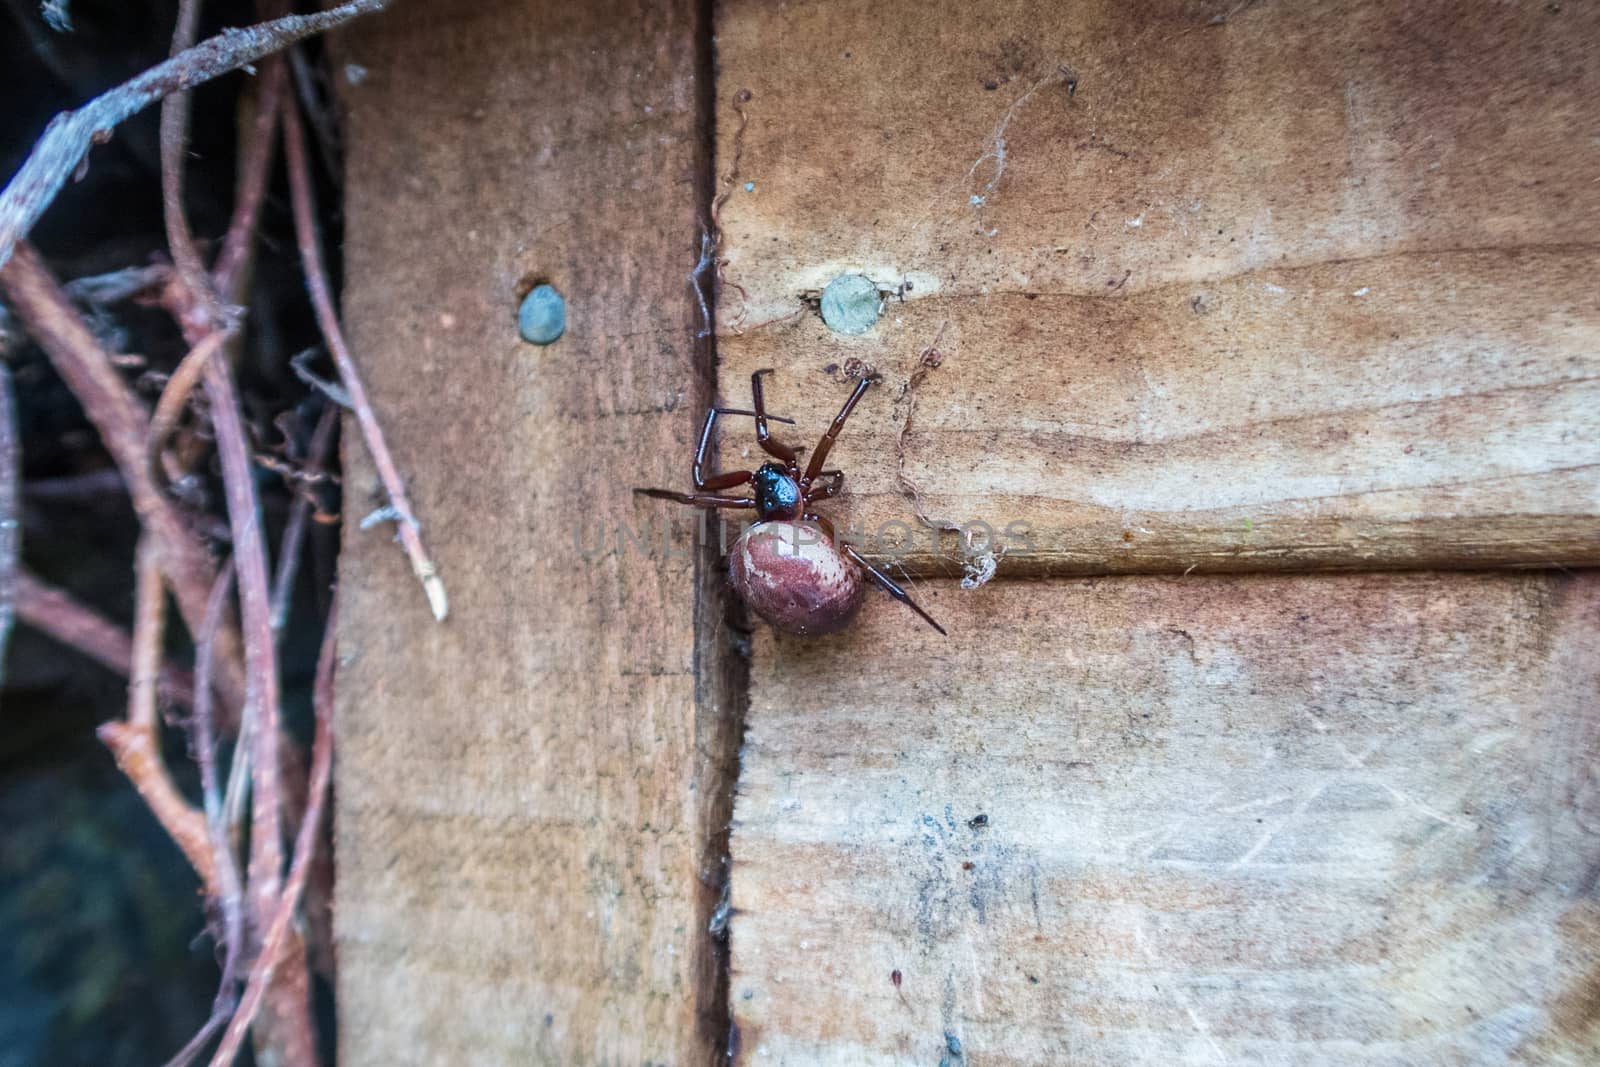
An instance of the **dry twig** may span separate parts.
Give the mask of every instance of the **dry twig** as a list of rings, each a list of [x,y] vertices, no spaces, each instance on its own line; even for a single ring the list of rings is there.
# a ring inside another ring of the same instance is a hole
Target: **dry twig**
[[[212,271],[213,283],[224,302],[234,303],[240,300],[245,263],[254,242],[256,227],[270,174],[280,110],[284,93],[285,73],[281,56],[272,56],[263,62],[256,118],[244,156],[240,163],[240,176],[235,207],[228,230]]]
[[[197,306],[191,309],[204,314],[209,325],[220,325],[223,321],[222,309],[212,290],[210,279],[183,210],[183,163],[187,140],[191,97],[188,91],[173,91],[161,101],[160,129],[161,179],[165,222],[169,248],[178,277]],[[197,33],[200,5],[199,0],[180,0],[171,51],[174,58],[192,46]]]
[[[287,941],[291,922],[300,900],[316,844],[332,765],[333,734],[332,713],[336,647],[337,600],[329,613],[314,689],[316,723],[306,809],[298,832],[289,874],[238,1008],[211,1063],[212,1067],[225,1067],[233,1061],[245,1034],[255,1017]]]
[[[0,685],[4,680],[4,666],[9,637],[14,620],[17,590],[20,531],[17,508],[21,472],[19,446],[15,426],[15,411],[10,371],[4,362],[0,362]]]
[[[232,533],[244,647],[247,730],[241,735],[241,747],[248,742],[251,785],[250,852],[245,895],[254,935],[259,941],[280,900],[282,881],[282,825],[283,791],[280,762],[279,684],[275,636],[272,629],[267,557],[253,475],[252,459],[230,370],[225,360],[211,359],[205,366],[204,375]],[[286,1065],[316,1063],[303,952],[293,957],[299,969],[281,971],[269,994],[272,1008],[264,1019],[272,1021],[267,1038]]]
[[[258,1052],[290,1065],[315,1063],[304,948],[293,924],[314,856],[331,768],[334,622],[329,618],[316,689],[317,732],[309,775],[302,773],[294,742],[280,740],[276,626],[282,624],[312,500],[302,491],[288,523],[273,587],[254,480],[252,449],[229,359],[216,357],[237,337],[231,305],[240,296],[271,167],[275,126],[282,125],[300,251],[317,318],[400,524],[399,535],[438,619],[446,615],[445,591],[423,546],[417,521],[339,327],[318,242],[303,127],[290,99],[282,57],[265,63],[253,132],[241,160],[238,196],[221,252],[208,272],[183,212],[183,169],[188,130],[188,88],[360,13],[386,7],[386,0],[352,0],[321,14],[277,19],[192,46],[200,0],[181,0],[171,60],[54,121],[0,199],[0,281],[25,328],[38,340],[97,428],[121,475],[143,529],[138,556],[136,625],[132,637],[39,583],[25,579],[23,616],[130,673],[128,718],[101,726],[100,735],[151,809],[200,873],[222,928],[215,934],[225,956],[211,1018],[173,1062],[188,1063],[226,1026],[213,1063],[230,1063],[253,1023]],[[92,332],[23,237],[94,143],[104,142],[117,122],[163,97],[161,136],[163,200],[173,268],[162,268],[165,301],[191,347],[150,416],[122,379],[114,358]],[[160,464],[171,460],[163,448],[197,383],[204,386],[222,475],[234,559],[219,579],[203,543],[163,493]],[[198,681],[183,687],[194,707],[192,743],[203,781],[203,812],[178,794],[162,761],[156,700],[165,616],[165,580],[196,640]],[[212,701],[213,670],[221,693],[244,714],[225,796],[219,781],[218,724]],[[322,466],[337,429],[338,412],[330,407],[317,425],[307,462],[313,472]],[[300,781],[306,780],[306,799],[287,876],[283,864],[285,825],[297,812]],[[245,776],[249,776],[249,864],[242,878],[238,861]],[[229,625],[229,588],[237,580],[240,628]],[[8,588],[11,571],[0,544],[0,584]],[[249,964],[248,979],[234,1011],[240,970]]]
[[[280,704],[276,643],[271,624],[267,555],[254,480],[252,455],[229,362],[215,357],[235,330],[231,315],[223,306],[193,238],[183,208],[183,168],[188,135],[188,93],[178,91],[163,101],[161,132],[161,175],[167,236],[178,275],[168,303],[193,349],[184,361],[202,381],[207,394],[232,536],[244,649],[246,717],[250,724],[251,788],[250,854],[244,896],[254,936],[261,939],[267,918],[278,904],[282,877],[283,786],[279,744]],[[257,1040],[271,1047],[276,1059],[291,1066],[315,1064],[307,982],[302,961],[297,975],[286,969],[269,988],[270,1007]],[[190,45],[198,22],[199,0],[181,0],[172,51],[179,53]],[[219,806],[215,829],[223,837]]]
[[[20,242],[49,205],[64,182],[78,168],[94,144],[106,141],[117,124],[170,94],[187,90],[284,48],[304,38],[329,30],[359,15],[383,9],[389,0],[351,0],[327,11],[282,18],[246,28],[229,29],[173,57],[100,96],[75,111],[64,112],[53,119],[27,159],[0,196],[0,268],[5,266]]]
[[[136,613],[132,644],[132,668],[129,679],[129,706],[126,720],[103,723],[96,733],[112,752],[116,762],[200,876],[209,895],[218,895],[217,871],[204,816],[182,797],[168,774],[162,755],[156,700],[156,686],[165,621],[165,591],[152,540],[148,534],[141,540],[136,559]]]
[[[199,630],[215,572],[205,548],[154,483],[147,458],[148,421],[139,402],[117,372],[108,353],[99,344],[31,246],[23,242],[0,271],[0,283],[23,324],[48,355],[57,372],[78,399],[120,471],[141,524],[154,535],[161,566],[191,634]],[[244,689],[239,666],[237,634],[227,627],[218,636],[223,669],[216,680],[230,709],[242,706]]]
[[[130,676],[133,669],[132,639],[120,627],[79,603],[66,593],[42,581],[25,569],[19,569],[16,575],[16,606],[18,618],[27,625],[86,655],[119,674]],[[165,665],[158,674],[157,695],[165,705],[179,704],[192,707],[196,699],[191,676],[187,672]]]
[[[235,336],[231,330],[218,329],[205,334],[188,352],[170,376],[160,395],[149,424],[147,449],[153,472],[159,472],[159,458],[207,364],[213,355]]]
[[[169,1061],[166,1067],[186,1067],[229,1020],[236,1005],[237,968],[242,955],[244,935],[243,892],[236,857],[225,826],[216,768],[216,744],[207,685],[214,656],[215,637],[225,613],[234,573],[231,564],[225,565],[214,586],[201,632],[197,638],[197,676],[201,688],[192,719],[192,744],[201,775],[204,810],[213,853],[217,861],[219,895],[215,901],[223,927],[216,939],[224,954],[220,981],[209,1018],[195,1036]]]
[[[278,750],[279,686],[268,587],[268,570],[249,450],[231,374],[222,360],[208,362],[205,375],[231,527],[238,584],[245,659],[246,709],[251,722],[252,790],[251,856],[248,880],[256,916],[269,915],[278,891],[281,862],[279,819]]]
[[[224,932],[221,940],[226,952],[221,985],[224,990],[230,988],[243,941],[242,887],[237,862],[223,823],[222,803],[216,766],[216,734],[209,683],[215,654],[215,639],[226,613],[234,572],[231,562],[219,574],[196,645],[197,697],[191,720],[196,761],[200,770],[203,805],[217,866],[220,895],[216,903],[222,915]]]
[[[363,437],[398,520],[398,535],[416,576],[422,584],[435,618],[442,621],[449,611],[445,588],[420,536],[420,528],[401,478],[343,335],[332,300],[316,228],[316,214],[307,161],[304,134],[298,117],[291,109],[285,108],[282,119],[297,238],[308,286],[320,329],[338,370]]]
[[[88,499],[106,495],[125,496],[126,490],[120,474],[113,468],[104,468],[79,474],[27,481],[20,487],[25,497],[36,501],[77,500]]]

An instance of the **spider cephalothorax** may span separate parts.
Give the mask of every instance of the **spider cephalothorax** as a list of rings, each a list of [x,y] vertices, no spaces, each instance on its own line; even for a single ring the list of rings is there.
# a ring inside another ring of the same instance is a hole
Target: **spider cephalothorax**
[[[844,629],[860,607],[864,576],[916,612],[941,634],[946,632],[895,583],[874,567],[850,544],[839,541],[829,520],[811,510],[813,503],[835,496],[843,486],[843,471],[822,466],[852,410],[872,382],[861,379],[802,469],[795,449],[771,438],[761,385],[762,370],[752,375],[753,412],[714,407],[708,411],[691,471],[695,492],[683,493],[660,489],[635,489],[637,493],[706,508],[752,508],[758,521],[737,540],[729,553],[729,579],[750,608],[777,628],[806,637]],[[758,444],[775,459],[754,470],[707,474],[704,468],[715,421],[722,414],[754,415]],[[721,491],[749,485],[750,495],[727,495]]]
[[[755,492],[755,505],[760,521],[780,519],[792,519],[800,517],[805,500],[799,484],[784,466],[776,463],[767,463],[758,468],[752,476],[751,482]]]

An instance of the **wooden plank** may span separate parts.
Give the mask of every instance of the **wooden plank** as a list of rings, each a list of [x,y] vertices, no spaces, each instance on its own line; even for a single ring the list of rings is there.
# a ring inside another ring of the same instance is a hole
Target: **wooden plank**
[[[721,218],[725,281],[719,312],[722,395],[743,402],[751,370],[774,366],[773,404],[821,430],[843,395],[836,368],[858,359],[882,374],[837,453],[851,479],[846,506],[867,533],[913,514],[895,474],[906,383],[930,344],[944,357],[918,388],[904,462],[934,518],[1027,526],[1001,568],[1037,574],[1600,562],[1600,297],[1591,275],[1600,233],[1594,130],[1600,127],[1600,70],[1586,44],[1600,34],[1600,7],[1346,1],[1306,6],[1193,0],[1141,4],[851,0],[827,5],[730,3],[718,9],[718,159],[739,161]],[[858,338],[832,332],[802,300],[842,273],[863,272],[891,294],[879,324]],[[919,532],[903,560],[915,572],[949,571],[959,541]]]
[[[1124,578],[993,584],[980,594],[933,597],[945,584],[924,584],[953,633],[944,641],[879,597],[849,635],[815,643],[760,634],[733,842],[733,1002],[742,1063],[827,1065],[1234,1064],[1593,1063],[1600,1054],[1600,775],[1600,574]]]
[[[496,2],[396,5],[343,45],[366,77],[344,90],[350,110],[346,308],[355,347],[452,597],[449,622],[435,626],[402,557],[385,534],[355,525],[379,497],[366,456],[349,448],[339,677],[338,934],[341,1063],[705,1064],[721,1049],[723,1015],[707,923],[719,891],[734,724],[713,647],[695,645],[696,559],[610,550],[618,525],[639,526],[626,486],[676,475],[711,390],[687,277],[698,250],[697,208],[709,189],[701,71],[706,31],[696,4],[623,1],[578,5]],[[567,334],[547,349],[521,343],[515,327],[519,297],[536,279],[550,281],[567,297]],[[609,547],[585,561],[577,544],[594,546],[601,530]]]

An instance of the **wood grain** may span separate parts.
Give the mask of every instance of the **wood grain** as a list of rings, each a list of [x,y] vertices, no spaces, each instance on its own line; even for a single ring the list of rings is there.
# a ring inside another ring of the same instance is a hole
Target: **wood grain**
[[[1600,776],[1600,575],[1593,574],[1124,578],[993,584],[975,595],[930,582],[920,590],[953,631],[941,640],[883,597],[870,601],[860,628],[832,640],[760,637],[733,841],[733,1003],[742,1063],[878,1065],[1592,1063],[1600,1053]]]
[[[1600,70],[1585,43],[1600,33],[1600,9],[1591,5],[1167,2],[874,3],[729,4],[718,9],[718,160],[739,162],[721,218],[725,264],[719,318],[722,396],[743,403],[751,370],[774,366],[773,404],[819,433],[844,395],[839,368],[858,359],[882,374],[836,453],[851,479],[843,503],[875,550],[919,573],[949,573],[962,556],[959,537],[881,527],[916,519],[896,476],[896,443],[911,403],[901,395],[922,351],[935,343],[944,360],[917,388],[904,465],[933,518],[1028,531],[1000,539],[1003,571],[1025,574],[1600,563],[1600,300],[1591,276],[1600,242]],[[858,338],[832,333],[804,302],[841,272],[865,272],[889,295],[879,325]]]
[[[340,628],[337,925],[341,1063],[694,1064],[721,1050],[725,1017],[707,923],[719,893],[738,694],[718,660],[727,645],[706,600],[696,600],[698,560],[686,549],[669,556],[618,545],[616,528],[643,526],[627,488],[666,480],[692,448],[693,424],[711,389],[686,276],[695,261],[708,172],[701,67],[706,30],[694,5],[618,1],[592,5],[493,3],[403,4],[342,42],[342,59],[366,70],[344,93],[350,112],[346,310],[352,342],[451,596],[449,622],[436,626],[388,532],[358,528],[382,494],[358,445],[348,450]],[[521,343],[515,330],[519,298],[537,280],[551,282],[567,297],[567,334],[546,349]]]

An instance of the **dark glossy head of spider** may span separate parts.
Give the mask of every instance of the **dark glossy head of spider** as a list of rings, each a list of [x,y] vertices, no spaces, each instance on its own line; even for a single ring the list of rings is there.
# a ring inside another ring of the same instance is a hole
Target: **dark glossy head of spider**
[[[692,467],[694,492],[684,493],[660,489],[635,489],[636,493],[705,508],[754,508],[758,521],[740,537],[730,552],[730,578],[735,588],[755,612],[780,629],[807,636],[837,631],[850,623],[860,605],[863,576],[909,606],[941,634],[945,631],[890,579],[868,563],[852,545],[838,540],[831,522],[811,509],[815,503],[835,496],[843,486],[844,472],[823,466],[848,417],[872,381],[862,378],[802,468],[797,450],[772,438],[768,422],[781,420],[765,413],[761,377],[771,371],[757,371],[752,377],[753,411],[715,407],[708,411]],[[732,414],[755,417],[757,444],[774,459],[753,470],[707,473],[706,459],[717,417]],[[730,490],[748,485],[745,495],[733,495]]]
[[[800,517],[805,501],[798,479],[787,464],[768,462],[755,470],[751,481],[755,496],[755,506],[759,521],[780,520],[791,520]]]

